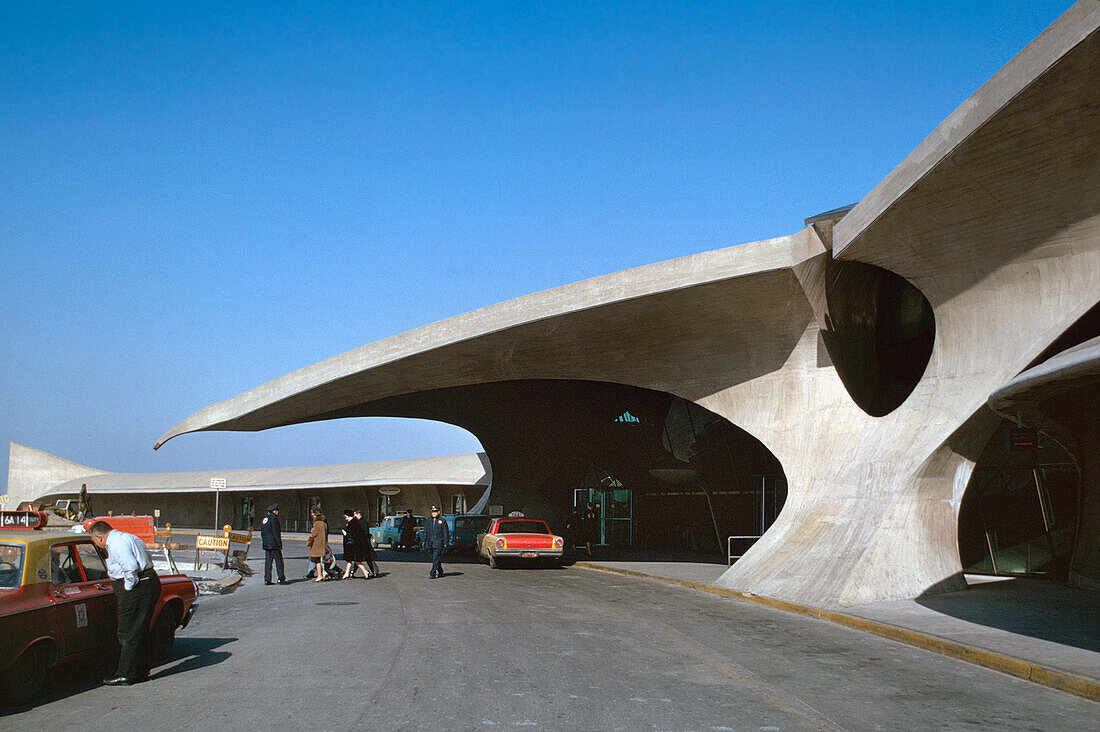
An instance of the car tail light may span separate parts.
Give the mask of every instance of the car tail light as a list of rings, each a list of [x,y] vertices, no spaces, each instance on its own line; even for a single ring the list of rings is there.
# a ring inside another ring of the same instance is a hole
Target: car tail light
[[[504,538],[498,538],[496,542],[496,544],[499,548],[503,548],[506,546],[506,542]]]
[[[555,548],[563,548],[563,543],[564,545],[563,538],[561,537],[556,537],[554,541],[554,544]]]

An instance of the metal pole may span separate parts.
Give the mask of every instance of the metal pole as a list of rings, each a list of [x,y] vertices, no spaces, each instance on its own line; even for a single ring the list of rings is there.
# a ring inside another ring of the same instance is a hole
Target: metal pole
[[[219,509],[220,493],[220,489],[216,487],[215,491],[216,495],[214,527],[215,532],[218,528],[218,517]]]
[[[718,550],[721,551],[722,539],[709,493],[707,489],[704,485],[700,484],[708,504],[708,508],[712,521],[713,526],[718,544]]]
[[[766,485],[767,477],[762,475],[761,482],[761,516],[760,535],[762,536],[765,531],[766,515],[766,500],[765,496],[766,492]]]

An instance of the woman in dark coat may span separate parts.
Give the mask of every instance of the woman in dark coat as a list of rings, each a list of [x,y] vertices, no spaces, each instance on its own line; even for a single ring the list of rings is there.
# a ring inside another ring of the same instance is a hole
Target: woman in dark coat
[[[367,551],[369,547],[368,540],[362,527],[355,517],[352,509],[345,509],[344,514],[345,525],[342,530],[343,540],[344,558],[347,564],[341,579],[347,579],[353,574],[356,567],[361,570],[365,579],[369,579],[369,572],[365,564]]]
[[[354,512],[354,516],[363,531],[366,540],[365,547],[365,560],[371,571],[370,577],[378,577],[380,574],[377,562],[376,552],[369,534],[369,530],[364,522],[363,514],[358,508]]]

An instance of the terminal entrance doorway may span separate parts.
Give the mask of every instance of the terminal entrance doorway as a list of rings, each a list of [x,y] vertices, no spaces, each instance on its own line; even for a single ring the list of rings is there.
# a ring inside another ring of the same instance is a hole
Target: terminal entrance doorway
[[[632,490],[621,486],[606,488],[579,488],[574,490],[574,499],[575,515],[583,513],[587,507],[588,503],[592,503],[598,516],[597,529],[593,532],[596,538],[595,546],[618,548],[627,548],[633,545],[633,519]]]
[[[597,547],[682,552],[725,556],[730,552],[739,556],[761,536],[776,519],[786,499],[786,481],[779,462],[762,443],[727,420],[686,399],[653,392],[629,392],[630,398],[616,400],[604,408],[601,421],[590,420],[573,468],[570,508],[576,518],[591,501],[598,516],[597,527],[575,526],[578,531],[587,531]]]

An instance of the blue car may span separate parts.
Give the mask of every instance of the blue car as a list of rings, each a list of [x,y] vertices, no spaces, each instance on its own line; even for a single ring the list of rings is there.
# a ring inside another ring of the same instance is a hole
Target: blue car
[[[378,526],[370,527],[369,531],[371,543],[374,547],[384,544],[392,548],[396,547],[400,539],[400,531],[401,521],[405,518],[404,514],[394,516],[386,516]],[[415,527],[420,528],[420,535],[424,525],[425,517],[421,516],[413,516]]]
[[[448,514],[443,514],[443,518],[447,521],[450,534],[450,542],[444,550],[450,552],[468,552],[472,553],[476,551],[476,538],[479,533],[483,533],[491,517],[487,515],[467,514],[460,515]],[[417,533],[417,541],[419,546],[423,545],[424,528],[418,528]]]
[[[475,514],[457,515],[451,524],[451,546],[454,551],[475,553],[477,549],[477,536],[485,531],[491,518],[487,515]]]

